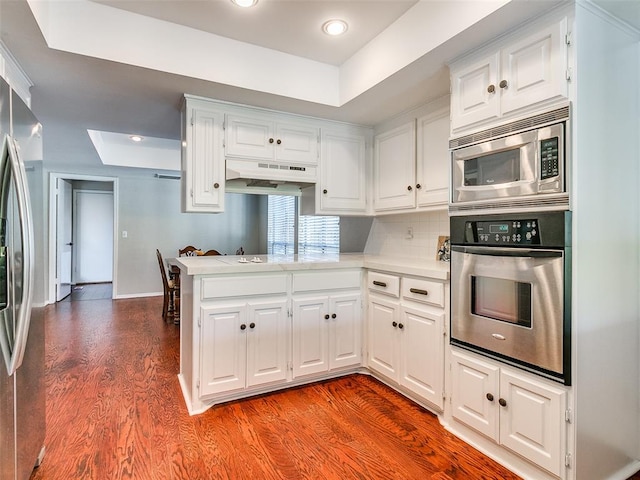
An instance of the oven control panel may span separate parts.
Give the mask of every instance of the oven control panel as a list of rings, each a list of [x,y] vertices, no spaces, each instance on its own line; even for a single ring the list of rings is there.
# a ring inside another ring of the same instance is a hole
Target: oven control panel
[[[519,220],[471,221],[465,222],[465,244],[488,245],[540,245],[539,221],[535,219],[521,219]]]

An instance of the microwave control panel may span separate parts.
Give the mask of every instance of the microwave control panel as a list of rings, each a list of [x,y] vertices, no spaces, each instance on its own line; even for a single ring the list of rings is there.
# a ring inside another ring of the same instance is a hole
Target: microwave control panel
[[[540,178],[543,180],[549,178],[555,177],[559,175],[559,137],[553,137],[540,140],[539,144],[540,152]]]
[[[478,221],[467,221],[465,225],[465,243],[479,245],[540,245],[539,221],[535,219],[525,219],[523,220]]]

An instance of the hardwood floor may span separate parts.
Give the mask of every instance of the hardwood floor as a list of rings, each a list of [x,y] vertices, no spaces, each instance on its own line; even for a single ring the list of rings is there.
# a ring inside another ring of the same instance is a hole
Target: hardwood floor
[[[162,298],[155,298],[61,302],[46,308],[47,453],[41,466],[35,470],[31,480],[106,479],[417,479],[514,479],[519,478],[442,429],[434,416],[367,375],[355,375],[218,406],[198,416],[188,417],[177,379],[179,356],[179,326],[165,324],[161,318]]]
[[[107,282],[105,283],[80,284],[72,286],[70,295],[61,300],[62,302],[73,301],[95,300],[100,299],[112,299],[112,282]]]

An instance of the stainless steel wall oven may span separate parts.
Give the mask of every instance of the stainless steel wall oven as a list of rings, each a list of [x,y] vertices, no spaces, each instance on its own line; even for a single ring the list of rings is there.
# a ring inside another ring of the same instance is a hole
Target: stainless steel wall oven
[[[571,385],[570,353],[571,345],[570,311],[571,293],[571,211],[553,211],[545,212],[451,217],[451,343],[458,346],[514,365],[567,385]]]

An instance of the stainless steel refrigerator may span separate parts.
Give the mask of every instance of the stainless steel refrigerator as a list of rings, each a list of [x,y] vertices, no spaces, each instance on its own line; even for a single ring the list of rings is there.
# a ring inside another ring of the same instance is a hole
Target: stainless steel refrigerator
[[[36,250],[32,207],[27,170],[35,171],[33,166],[25,170],[25,160],[42,160],[41,125],[21,98],[0,77],[0,342],[1,354],[0,365],[0,480],[27,480],[44,455],[45,417],[44,362],[44,317],[42,308],[32,308],[34,291],[40,284],[34,277]],[[42,198],[42,192],[36,192],[37,197]]]

